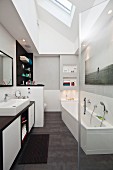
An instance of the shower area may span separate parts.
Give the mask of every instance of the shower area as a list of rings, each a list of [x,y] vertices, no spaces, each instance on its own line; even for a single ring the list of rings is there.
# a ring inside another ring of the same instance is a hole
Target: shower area
[[[78,166],[80,170],[113,170],[113,0],[106,0],[99,4],[86,11],[82,12],[79,17],[79,33],[80,37],[79,60],[79,106],[78,111],[79,109],[78,119],[79,124],[78,128],[79,138],[78,137],[79,145],[79,155],[78,159],[79,161]]]
[[[78,170],[113,170],[113,0],[105,0],[107,1],[102,1],[97,5],[95,5],[91,8],[79,14],[79,49],[76,54],[78,57],[79,63],[79,67],[78,69],[79,73],[78,96],[78,100],[71,102],[61,102],[62,112],[62,119],[77,141],[78,143]]]

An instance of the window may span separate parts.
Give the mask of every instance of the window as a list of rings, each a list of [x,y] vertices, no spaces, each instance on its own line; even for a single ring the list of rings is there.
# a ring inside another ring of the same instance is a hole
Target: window
[[[63,9],[68,13],[71,14],[72,8],[73,4],[72,6],[72,3],[67,0],[52,0],[53,2]]]

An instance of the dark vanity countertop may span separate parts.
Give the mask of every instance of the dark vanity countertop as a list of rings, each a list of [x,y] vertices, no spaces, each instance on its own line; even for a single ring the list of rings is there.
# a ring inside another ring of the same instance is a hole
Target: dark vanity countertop
[[[38,84],[34,85],[18,85],[16,86],[26,87],[30,87],[28,86],[33,87],[44,87],[46,85],[41,84]]]
[[[18,117],[26,110],[34,103],[36,103],[34,101],[30,101],[30,104],[20,112],[16,115],[14,116],[0,116],[0,131],[4,130],[8,125],[9,125]]]

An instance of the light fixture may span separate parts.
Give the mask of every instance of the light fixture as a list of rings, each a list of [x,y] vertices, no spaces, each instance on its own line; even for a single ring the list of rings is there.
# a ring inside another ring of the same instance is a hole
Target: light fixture
[[[25,42],[25,39],[22,39],[23,42]]]
[[[108,13],[109,16],[112,12],[112,10],[109,10]]]
[[[81,46],[86,47],[86,45],[84,44]]]

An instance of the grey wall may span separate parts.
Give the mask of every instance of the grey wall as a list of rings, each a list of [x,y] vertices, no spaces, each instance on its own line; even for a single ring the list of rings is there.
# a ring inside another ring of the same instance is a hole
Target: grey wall
[[[3,80],[3,58],[4,57],[0,56],[0,84]]]
[[[107,15],[107,12],[105,12],[109,10],[106,9],[102,15],[100,17],[91,31],[91,34],[86,43],[88,44],[84,51],[82,52],[81,61],[81,90],[105,96],[112,97],[113,97],[113,86],[111,85],[85,85],[85,59],[90,58],[90,62],[92,59],[92,61],[88,67],[87,69],[88,73],[91,68],[93,72],[98,66],[101,68],[102,68],[110,64],[113,64],[113,20],[112,15]],[[110,1],[107,8],[110,9],[111,5],[113,5],[113,1]],[[112,77],[113,79],[113,75],[111,75]]]
[[[45,85],[45,90],[59,90],[60,86],[59,83],[60,77],[59,79],[60,75],[60,57],[55,55],[49,55],[51,56],[47,55],[46,56],[44,55],[40,55],[42,56],[34,57],[34,81],[35,79],[36,83],[40,83]]]

